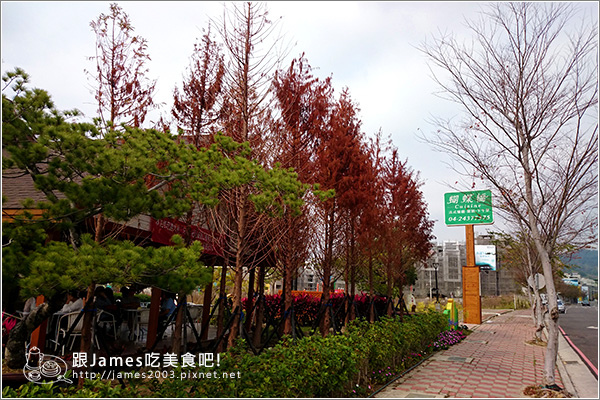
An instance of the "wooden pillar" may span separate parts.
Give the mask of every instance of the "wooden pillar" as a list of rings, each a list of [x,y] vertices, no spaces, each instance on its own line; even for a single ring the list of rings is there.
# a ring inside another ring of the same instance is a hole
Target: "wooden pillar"
[[[31,337],[30,348],[34,346],[38,348],[43,352],[45,350],[46,334],[48,319],[47,319],[31,333]],[[43,295],[39,295],[36,299],[36,307],[43,303],[45,299]]]
[[[476,266],[475,260],[474,239],[474,225],[465,225],[466,239],[466,255],[467,267],[472,267]]]
[[[147,335],[146,346],[147,349],[151,349],[157,339],[158,331],[158,321],[160,312],[161,304],[161,289],[152,286],[151,299],[150,310]]]
[[[211,282],[205,286],[203,305],[202,312],[202,322],[201,327],[208,327],[202,332],[201,340],[208,340],[209,322],[211,311],[211,306],[213,281],[211,279]]]
[[[482,320],[480,289],[480,268],[476,266],[475,259],[474,236],[474,225],[465,225],[466,239],[466,251],[467,265],[463,267],[462,271],[463,287],[463,319],[465,323],[472,324],[481,324]]]
[[[254,302],[254,296],[255,290],[254,290],[256,266],[250,267],[249,278],[248,290],[247,299],[247,307],[246,314],[245,327],[246,331],[250,331],[252,325],[252,321]],[[243,303],[242,308],[243,310]]]

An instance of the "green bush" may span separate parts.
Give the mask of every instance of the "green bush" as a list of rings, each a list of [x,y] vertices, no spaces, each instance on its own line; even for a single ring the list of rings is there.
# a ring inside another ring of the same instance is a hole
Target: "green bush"
[[[439,333],[447,329],[449,323],[441,314],[433,312],[418,314],[405,319],[403,323],[396,319],[384,318],[379,323],[371,324],[364,321],[355,321],[349,325],[349,334],[355,338],[356,345],[363,349],[361,374],[357,380],[357,384],[367,384],[375,377],[380,376],[378,371],[398,371],[404,369],[417,358],[421,356],[435,339]],[[365,381],[361,378],[369,378]]]
[[[241,373],[238,379],[174,379],[128,380],[123,389],[115,382],[87,381],[81,391],[73,387],[57,390],[30,383],[22,386],[17,390],[6,388],[3,392],[4,397],[187,397],[252,398],[256,397],[273,398],[365,396],[373,384],[387,381],[394,375],[419,361],[426,352],[435,350],[432,344],[441,332],[448,329],[447,319],[441,313],[429,312],[406,317],[402,323],[398,319],[386,318],[371,324],[362,320],[356,320],[349,324],[344,334],[337,335],[331,334],[324,338],[318,335],[308,336],[296,341],[286,336],[281,342],[257,356],[249,352],[244,341],[240,339],[231,349],[221,355],[219,366],[212,368],[176,369],[175,376],[182,372],[210,373],[219,377],[224,373]]]
[[[3,398],[10,397],[33,398],[62,398],[66,397],[81,398],[107,398],[130,397],[135,395],[135,391],[131,391],[126,388],[124,390],[117,382],[109,381],[103,381],[99,379],[89,379],[84,381],[83,387],[78,389],[76,384],[66,387],[62,387],[53,383],[40,385],[36,383],[30,382],[21,386],[16,390],[6,385],[2,391]],[[71,375],[71,371],[68,371],[65,377],[72,379]]]
[[[151,300],[151,296],[143,293],[139,293],[134,295],[140,302],[150,302]]]
[[[448,328],[447,319],[440,313],[425,313],[406,318],[403,323],[397,319],[385,318],[379,322],[371,324],[362,320],[352,321],[344,335],[330,335],[324,338],[317,335],[306,337],[295,342],[288,338],[257,356],[247,353],[243,341],[223,356],[219,367],[215,369],[216,373],[241,371],[241,379],[225,380],[194,380],[192,392],[194,396],[203,397],[337,397],[350,395],[354,387],[364,388],[388,377],[378,371],[398,372],[418,360],[427,350],[438,334]]]

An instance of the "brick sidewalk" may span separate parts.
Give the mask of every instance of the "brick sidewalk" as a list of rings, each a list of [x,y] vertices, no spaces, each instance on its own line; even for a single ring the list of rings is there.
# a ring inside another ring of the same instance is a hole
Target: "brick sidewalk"
[[[529,310],[517,310],[498,316],[475,327],[474,332],[461,342],[447,350],[439,352],[418,367],[377,394],[375,398],[434,397],[482,398],[521,398],[526,397],[523,393],[525,386],[542,384],[545,347],[525,344],[525,341],[532,339],[535,331]],[[557,370],[556,382],[559,386],[564,387]]]

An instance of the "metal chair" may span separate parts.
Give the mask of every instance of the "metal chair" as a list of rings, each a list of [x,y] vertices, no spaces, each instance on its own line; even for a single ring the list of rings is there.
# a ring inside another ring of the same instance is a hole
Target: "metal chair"
[[[199,330],[201,321],[200,322],[200,318],[202,314],[203,306],[198,304],[189,304],[187,305],[190,316],[197,331]]]
[[[72,312],[61,315],[57,323],[57,328],[55,344],[55,351],[57,351],[59,344],[62,344],[61,349],[61,355],[64,355],[65,346],[68,346],[70,341],[69,351],[72,351],[73,345],[76,337],[81,337],[81,335],[83,324],[83,315],[74,327],[68,339],[67,343],[63,343],[64,339],[71,328],[74,325],[80,311]],[[66,328],[64,327],[66,324]]]
[[[96,322],[97,326],[101,327],[106,332],[107,327],[112,330],[112,337],[116,339],[117,337],[117,326],[116,319],[112,313],[102,310],[100,310],[96,315]]]

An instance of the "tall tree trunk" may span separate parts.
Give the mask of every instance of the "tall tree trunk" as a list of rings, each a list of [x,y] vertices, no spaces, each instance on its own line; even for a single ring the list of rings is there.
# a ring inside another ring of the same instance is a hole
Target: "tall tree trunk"
[[[225,257],[225,262],[222,268],[220,281],[219,300],[219,308],[217,320],[217,339],[223,334],[224,326],[224,318],[227,305],[226,284],[227,272],[229,261],[229,257]],[[221,342],[217,350],[217,351],[222,352],[225,346],[223,342]]]
[[[393,312],[393,278],[391,262],[386,265],[387,287],[387,292],[386,290],[387,299],[388,303],[386,312],[388,316],[392,316]]]
[[[84,306],[84,315],[82,325],[80,351],[87,354],[88,359],[91,359],[92,355],[93,328],[93,324],[95,317],[95,301],[94,301],[96,282],[92,281],[88,286]],[[105,219],[102,214],[98,214],[95,218],[95,242],[101,245],[104,235]],[[78,386],[82,388],[84,381],[83,376],[79,378]]]
[[[97,214],[94,219],[95,223],[95,240],[97,243],[101,243],[103,238],[105,223],[106,221],[102,214]]]
[[[234,314],[233,320],[231,325],[231,329],[229,334],[227,346],[229,347],[233,346],[235,340],[240,334],[240,325],[242,284],[243,282],[243,268],[242,257],[239,250],[236,256],[236,267],[234,283],[232,311]]]
[[[213,282],[214,265],[214,261],[210,265],[211,275],[211,280],[205,287],[203,300],[202,315],[202,327],[207,327],[202,333],[200,340],[207,340],[208,336],[208,327],[210,322],[211,306]]]
[[[321,320],[320,329],[321,334],[325,337],[329,332],[331,322],[330,319],[330,291],[333,257],[333,246],[334,240],[333,231],[335,219],[333,206],[327,215],[326,240],[326,250],[325,261],[323,269],[323,283],[322,304],[324,307],[324,313]]]
[[[544,384],[548,386],[555,385],[555,369],[558,351],[558,325],[559,313],[557,305],[557,294],[554,286],[552,266],[548,252],[541,242],[539,231],[537,225],[533,224],[532,228],[533,238],[542,260],[542,266],[546,283],[546,287],[548,306],[549,312],[545,314],[545,318],[544,322],[548,332],[548,337],[544,363]],[[535,220],[530,212],[530,221]]]
[[[95,304],[94,297],[96,282],[91,282],[87,289],[87,293],[84,305],[84,312],[81,335],[80,351],[83,353],[87,353],[88,360],[92,360],[92,353],[93,327],[93,323],[95,315]],[[81,376],[78,383],[78,387],[82,387],[85,381],[85,379]]]
[[[543,330],[545,326],[544,322],[542,306],[540,294],[535,279],[534,267],[531,259],[531,255],[530,251],[534,250],[527,245],[526,249],[528,272],[534,281],[533,290],[533,299],[531,299],[531,291],[527,290],[530,298],[530,304],[532,304],[532,315],[534,323],[536,327],[535,335],[535,339],[542,341],[543,339]]]
[[[540,295],[539,291],[536,289],[533,296],[534,308],[534,318],[536,329],[535,334],[535,338],[539,341],[543,341],[543,330],[545,326],[544,317],[543,306]]]
[[[291,309],[293,300],[292,294],[293,268],[290,262],[286,262],[284,268],[284,281],[282,294],[283,302],[283,316],[285,319],[283,327],[283,334],[288,335],[292,333]]]
[[[247,296],[248,301],[247,302],[246,318],[245,323],[245,328],[247,332],[249,332],[252,324],[255,292],[254,288],[255,280],[255,275],[256,267],[251,267],[249,274],[249,280]]]
[[[399,315],[400,321],[403,321],[404,309],[405,304],[403,295],[404,296],[402,284],[402,280],[401,279],[399,286],[398,284],[399,290],[399,300],[401,304],[400,307]]]
[[[243,278],[244,256],[244,249],[246,230],[246,206],[247,190],[241,187],[238,202],[237,239],[236,237],[235,275],[233,293],[233,302],[232,306],[234,314],[237,308],[237,313],[232,323],[228,341],[228,347],[233,346],[235,340],[239,335],[240,328],[241,302]]]
[[[350,253],[350,247],[348,243],[346,243],[346,265],[344,269],[344,278],[345,286],[344,295],[345,293],[344,300],[344,313],[345,311],[344,325],[347,325],[350,319],[350,310],[351,306],[349,301],[350,297],[350,270],[351,266]]]
[[[374,296],[373,273],[373,258],[371,249],[369,249],[369,261],[368,259],[369,278],[369,322],[374,322],[375,318],[375,311]]]
[[[523,160],[525,188],[526,190],[525,196],[528,207],[528,222],[531,234],[538,254],[540,258],[545,279],[549,313],[547,315],[545,319],[545,324],[548,331],[548,338],[544,363],[544,384],[548,386],[555,385],[555,369],[558,351],[558,322],[559,314],[557,304],[557,296],[554,284],[552,266],[549,253],[544,244],[538,227],[534,209],[534,199],[532,185],[532,173],[529,167],[529,150],[528,143],[517,125],[517,130],[521,137],[523,145],[521,152]]]
[[[175,321],[175,324],[172,341],[172,353],[179,355],[181,355],[182,345],[182,330],[184,322],[187,317],[186,313],[187,305],[187,298],[186,293],[180,292],[178,295],[179,301],[179,305],[178,310]]]
[[[259,266],[258,283],[258,296],[257,301],[258,301],[256,313],[256,324],[254,332],[253,343],[255,347],[259,347],[261,343],[261,339],[263,326],[264,316],[264,297],[265,275],[266,271],[263,265]]]
[[[355,228],[354,222],[352,223],[351,230],[351,249],[350,253],[351,257],[350,272],[350,311],[349,316],[350,320],[354,320],[356,318],[354,304],[356,292],[356,270],[357,266],[356,253]]]

